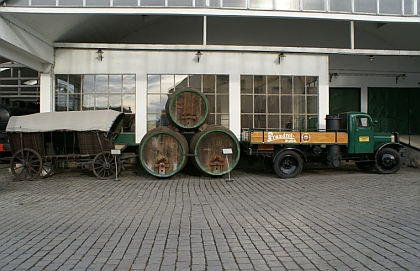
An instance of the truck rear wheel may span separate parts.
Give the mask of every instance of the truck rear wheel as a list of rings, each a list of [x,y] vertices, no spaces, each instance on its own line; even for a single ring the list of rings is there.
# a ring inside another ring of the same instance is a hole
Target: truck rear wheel
[[[289,150],[282,152],[275,157],[273,168],[277,175],[282,178],[294,178],[302,171],[303,165],[303,161],[300,155],[297,153],[293,151]]]
[[[398,152],[398,151],[395,150],[391,148],[384,148],[377,153],[376,157],[376,161],[374,165],[375,170],[380,173],[387,174],[392,174],[397,172],[401,167],[402,161],[401,163],[401,158]]]

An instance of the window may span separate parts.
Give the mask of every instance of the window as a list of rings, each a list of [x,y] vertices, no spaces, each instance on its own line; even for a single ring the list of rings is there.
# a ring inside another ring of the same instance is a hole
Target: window
[[[167,126],[169,123],[166,116],[165,107],[169,95],[175,91],[185,89],[191,87],[199,90],[207,97],[209,104],[209,115],[207,120],[207,124],[215,124],[229,127],[229,75],[223,75],[158,75],[149,74],[148,77],[147,102],[147,129],[149,131],[156,127]]]
[[[55,111],[76,111],[95,110],[112,109],[126,114],[125,121],[123,125],[123,132],[134,132],[135,104],[135,75],[123,75],[56,75],[55,86]]]
[[[304,129],[316,129],[318,125],[318,77],[308,76],[277,76],[255,75],[243,75],[241,78],[241,128],[297,130]]]

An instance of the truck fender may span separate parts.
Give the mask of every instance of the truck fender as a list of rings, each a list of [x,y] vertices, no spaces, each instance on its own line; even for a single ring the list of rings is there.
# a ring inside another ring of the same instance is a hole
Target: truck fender
[[[280,149],[278,152],[277,151],[273,157],[272,161],[275,161],[276,157],[283,152],[289,150],[294,151],[300,155],[305,162],[307,161],[307,159],[304,153],[300,150],[296,148],[290,147],[286,148],[284,148]]]
[[[375,150],[375,161],[377,157],[377,155],[379,152],[381,150],[385,148],[390,148],[394,149],[400,153],[401,157],[405,157],[407,151],[401,143],[392,142],[388,142],[376,147]]]

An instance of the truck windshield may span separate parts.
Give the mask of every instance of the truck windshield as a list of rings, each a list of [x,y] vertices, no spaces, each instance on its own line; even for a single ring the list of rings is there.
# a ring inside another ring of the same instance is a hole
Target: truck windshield
[[[366,117],[357,117],[356,121],[357,125],[357,127],[369,127],[369,119]]]

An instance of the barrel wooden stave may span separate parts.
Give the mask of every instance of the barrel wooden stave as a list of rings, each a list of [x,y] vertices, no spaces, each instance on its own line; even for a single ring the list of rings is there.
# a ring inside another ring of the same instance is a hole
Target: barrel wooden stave
[[[139,145],[139,149],[140,161],[144,169],[150,174],[156,177],[163,178],[171,177],[182,170],[185,166],[188,160],[186,155],[188,152],[188,143],[182,134],[167,127],[158,127],[146,133]]]
[[[197,129],[206,122],[209,114],[209,103],[205,95],[198,90],[193,88],[184,89],[175,91],[169,98],[165,106],[166,114],[169,121],[181,130],[188,131],[196,130]]]
[[[191,140],[190,145],[190,154],[194,154],[190,159],[197,169],[203,173],[213,176],[220,176],[226,174],[236,166],[239,160],[240,154],[240,145],[235,135],[228,128],[217,125],[209,125],[200,132],[196,133]],[[223,149],[231,149],[233,153],[227,155],[223,154]]]

